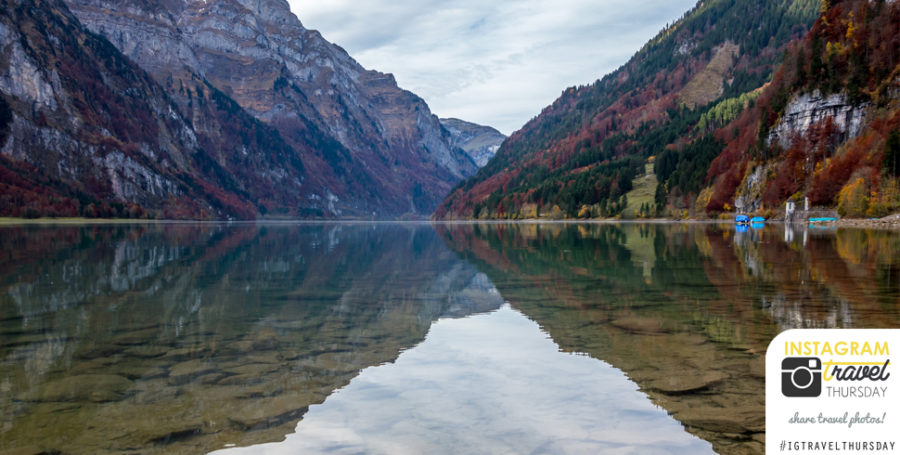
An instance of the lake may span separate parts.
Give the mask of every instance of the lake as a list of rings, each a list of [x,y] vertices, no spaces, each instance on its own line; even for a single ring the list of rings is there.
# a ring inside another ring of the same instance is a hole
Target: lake
[[[730,224],[623,223],[619,224],[174,223],[123,225],[0,226],[0,453],[221,453],[225,454],[334,453],[483,453],[762,454],[765,438],[764,353],[770,339],[787,328],[900,327],[900,233],[858,229],[817,229],[774,224],[740,233]]]

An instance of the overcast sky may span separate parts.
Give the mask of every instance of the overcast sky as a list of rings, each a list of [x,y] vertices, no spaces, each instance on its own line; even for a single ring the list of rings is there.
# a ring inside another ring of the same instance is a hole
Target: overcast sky
[[[394,74],[400,86],[424,98],[434,113],[441,117],[454,117],[495,127],[505,134],[512,133],[557,98],[566,87],[591,83],[618,67],[668,23],[673,22],[695,4],[695,0],[294,0],[289,0],[293,11],[307,28],[319,30],[326,39],[341,46],[366,68]]]

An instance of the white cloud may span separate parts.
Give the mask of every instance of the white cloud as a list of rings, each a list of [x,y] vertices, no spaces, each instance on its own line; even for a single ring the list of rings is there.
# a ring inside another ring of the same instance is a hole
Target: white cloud
[[[364,2],[345,0],[289,0],[292,8],[306,27],[319,30],[329,40],[343,47],[366,68],[395,74],[400,86],[422,96],[440,117],[456,117],[495,127],[508,134],[517,129],[555,99],[566,87],[591,83],[621,65],[667,23],[673,22],[694,4],[696,0],[559,0],[552,2],[537,0],[369,0]]]

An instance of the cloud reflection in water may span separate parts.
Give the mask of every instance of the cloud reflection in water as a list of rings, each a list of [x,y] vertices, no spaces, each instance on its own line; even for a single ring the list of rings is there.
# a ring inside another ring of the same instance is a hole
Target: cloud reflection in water
[[[663,410],[654,406],[621,371],[590,357],[560,352],[558,347],[535,323],[507,305],[495,312],[462,319],[443,319],[434,324],[424,342],[400,355],[397,362],[366,369],[346,387],[329,397],[323,405],[314,406],[284,442],[234,449],[222,453],[286,454],[305,453],[371,454],[466,453],[552,453],[689,454],[712,453],[711,444],[689,434]]]

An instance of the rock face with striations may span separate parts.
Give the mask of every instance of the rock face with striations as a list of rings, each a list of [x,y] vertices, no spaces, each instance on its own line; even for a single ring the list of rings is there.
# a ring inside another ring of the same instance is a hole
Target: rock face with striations
[[[299,185],[291,185],[300,172],[290,161],[291,152],[274,131],[247,115],[242,124],[254,138],[243,145],[255,155],[242,166],[248,172],[282,168],[281,172],[261,177],[253,184],[228,173],[204,148],[203,141],[158,84],[105,40],[85,30],[60,0],[1,0],[0,17],[0,214],[18,216],[56,215],[117,216],[140,216],[143,208],[158,209],[158,216],[204,218],[251,217],[258,211],[253,200],[261,200],[270,189],[280,189],[273,202],[286,205],[299,196]]]
[[[491,127],[476,124],[453,118],[439,120],[445,129],[450,133],[451,145],[456,146],[464,150],[472,159],[478,167],[483,167],[492,158],[506,138],[502,133]]]
[[[241,154],[244,150],[228,150],[233,141],[219,139],[219,132],[229,127],[220,115],[209,115],[208,98],[222,95],[237,102],[239,109],[277,130],[288,145],[296,150],[305,170],[303,192],[304,204],[319,209],[325,216],[429,214],[448,190],[459,180],[474,173],[476,166],[464,152],[450,145],[449,135],[421,98],[398,87],[392,75],[364,69],[341,48],[323,39],[318,32],[305,29],[285,0],[224,0],[212,2],[192,0],[65,0],[71,10],[87,28],[102,35],[153,76],[206,139],[211,149],[224,150],[221,160],[228,154]]]
[[[836,128],[841,135],[841,142],[856,137],[861,129],[867,107],[865,103],[858,105],[851,104],[841,92],[822,97],[818,90],[811,94],[803,93],[795,95],[786,106],[782,117],[769,134],[769,144],[776,143],[786,150],[795,135],[807,133],[813,125],[831,118]]]
[[[0,207],[0,216],[69,216],[199,218],[253,218],[263,215],[299,217],[389,217],[429,215],[449,188],[478,169],[470,157],[451,143],[450,135],[420,97],[398,88],[393,76],[364,69],[341,49],[301,25],[284,0],[226,0],[213,2],[181,0],[0,0]]]

